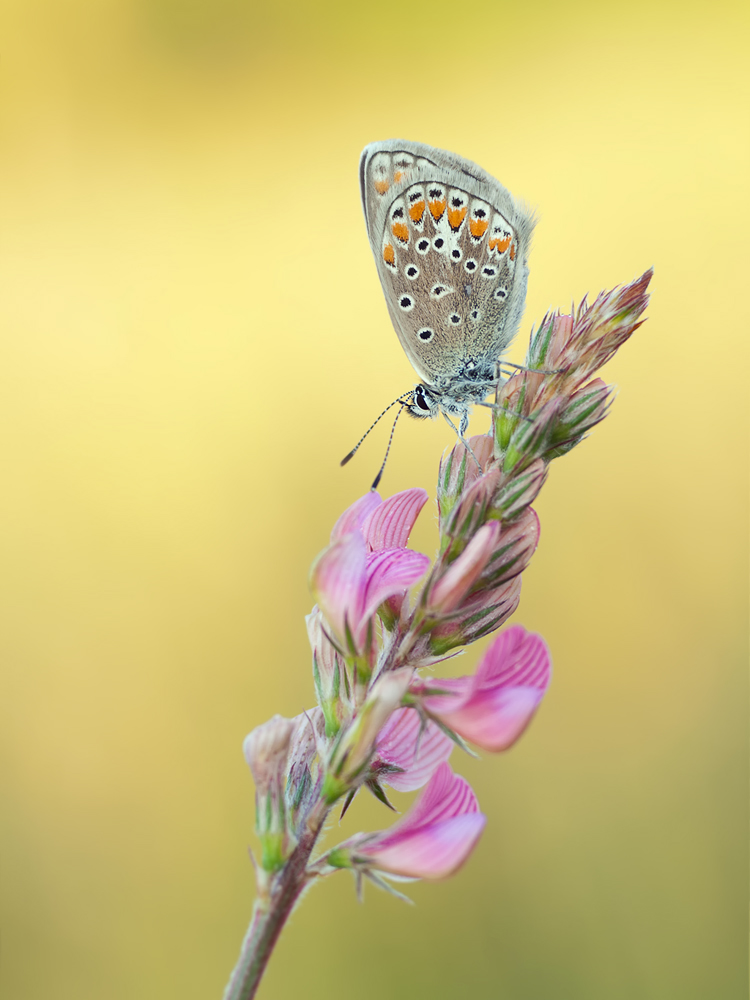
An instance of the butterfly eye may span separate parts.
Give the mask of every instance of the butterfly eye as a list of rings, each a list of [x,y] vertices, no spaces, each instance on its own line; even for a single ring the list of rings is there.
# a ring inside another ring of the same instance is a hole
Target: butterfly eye
[[[490,277],[494,277],[497,273],[495,268],[487,266],[483,268],[482,272],[483,276]]]
[[[416,246],[417,252],[424,255],[429,251],[430,243],[428,239],[422,239],[418,240]]]
[[[423,386],[421,384],[416,387],[414,394],[415,405],[420,409],[426,412],[430,412],[430,406],[426,399]]]
[[[451,257],[456,261],[460,261],[462,255],[460,248],[454,248],[451,252]]]
[[[456,325],[460,324],[461,318],[459,314],[454,313],[449,316],[451,324]]]
[[[408,278],[412,280],[416,279],[419,275],[419,270],[415,265],[410,265],[405,269],[405,273]]]
[[[469,272],[473,272],[478,267],[476,260],[471,258],[465,262],[464,266],[465,270]]]
[[[429,328],[424,328],[418,332],[418,337],[424,342],[428,342],[432,340],[434,336],[434,331]]]
[[[494,293],[494,298],[501,300],[505,299],[507,295],[507,290],[502,287],[498,287]]]
[[[445,244],[445,241],[443,237],[436,237],[433,242],[433,246],[438,252],[442,251]]]
[[[411,311],[414,307],[414,302],[411,296],[407,295],[402,295],[399,300],[399,305],[402,310],[406,312]]]

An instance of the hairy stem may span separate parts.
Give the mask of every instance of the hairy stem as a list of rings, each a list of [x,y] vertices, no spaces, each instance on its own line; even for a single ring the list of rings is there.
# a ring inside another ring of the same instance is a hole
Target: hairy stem
[[[268,892],[258,896],[254,905],[253,915],[242,945],[239,959],[231,975],[222,1000],[253,1000],[269,960],[283,928],[295,905],[308,884],[307,865],[330,808],[319,802],[311,813],[304,833],[281,871],[271,877]]]

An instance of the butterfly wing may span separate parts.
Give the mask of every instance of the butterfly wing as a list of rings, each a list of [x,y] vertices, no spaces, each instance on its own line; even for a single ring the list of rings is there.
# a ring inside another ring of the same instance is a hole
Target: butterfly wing
[[[468,361],[490,369],[509,344],[518,329],[524,305],[528,270],[526,262],[534,223],[533,216],[498,182],[478,166],[451,153],[402,139],[367,145],[362,155],[360,167],[361,191],[369,238],[389,311],[401,343],[416,372],[427,384],[449,389],[451,381],[462,377]]]

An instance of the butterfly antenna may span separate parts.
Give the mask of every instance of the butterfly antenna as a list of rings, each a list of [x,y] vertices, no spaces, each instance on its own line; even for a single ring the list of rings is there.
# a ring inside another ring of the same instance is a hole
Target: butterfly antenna
[[[355,446],[340,462],[340,466],[346,465],[353,457],[368,435],[391,408],[398,403],[405,405],[402,397],[399,397],[390,404],[384,410],[376,419],[363,435]]]
[[[371,491],[376,489],[382,477],[390,450],[394,435],[397,422],[406,405],[406,404],[399,400],[394,402],[401,402],[401,405],[394,420],[389,438],[388,443],[383,461],[379,471],[372,484]]]

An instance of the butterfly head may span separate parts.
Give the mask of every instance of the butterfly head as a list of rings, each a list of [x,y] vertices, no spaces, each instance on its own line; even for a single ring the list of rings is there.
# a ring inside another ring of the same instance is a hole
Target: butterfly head
[[[423,383],[419,383],[415,388],[411,394],[411,400],[406,403],[406,408],[410,415],[418,419],[429,418],[435,418],[440,410],[440,406],[439,399],[431,388]]]

